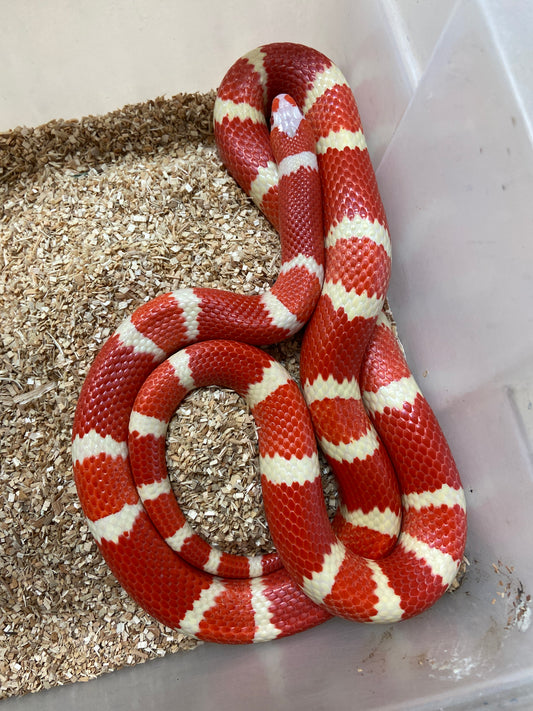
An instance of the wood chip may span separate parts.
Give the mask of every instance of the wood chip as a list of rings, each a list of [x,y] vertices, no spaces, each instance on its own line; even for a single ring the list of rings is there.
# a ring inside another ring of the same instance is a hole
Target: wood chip
[[[154,621],[126,595],[105,564],[84,522],[73,479],[70,455],[71,427],[78,394],[94,356],[119,323],[139,305],[163,292],[186,286],[211,286],[249,294],[262,292],[275,281],[280,262],[278,235],[223,169],[212,135],[213,92],[149,101],[101,116],[74,121],[57,120],[36,128],[19,128],[0,135],[1,312],[0,417],[2,456],[0,484],[0,698],[80,680],[180,650],[192,649],[198,643]],[[167,459],[176,493],[193,526],[215,544],[231,552],[255,553],[273,549],[262,508],[254,423],[243,401],[234,393],[212,388],[190,394],[169,427]],[[269,350],[293,372],[297,373],[299,338]],[[327,499],[333,511],[337,495],[329,477]]]
[[[119,323],[139,305],[161,293],[182,287],[209,286],[249,294],[264,292],[275,280],[281,260],[277,234],[224,170],[216,150],[212,130],[213,92],[149,101],[101,116],[69,121],[57,120],[36,128],[19,128],[0,135],[0,294],[3,306],[0,312],[0,437],[2,459],[0,478],[0,698],[93,678],[102,673],[194,647],[199,643],[154,621],[126,595],[106,566],[85,523],[73,481],[70,450],[72,421],[79,392],[94,356]],[[273,549],[263,512],[257,465],[257,448],[254,423],[243,401],[233,392],[212,388],[190,394],[169,427],[167,460],[175,492],[194,529],[224,550],[252,554]],[[297,378],[300,337],[268,349]],[[327,468],[322,462],[326,500],[330,514],[336,509],[336,490]]]

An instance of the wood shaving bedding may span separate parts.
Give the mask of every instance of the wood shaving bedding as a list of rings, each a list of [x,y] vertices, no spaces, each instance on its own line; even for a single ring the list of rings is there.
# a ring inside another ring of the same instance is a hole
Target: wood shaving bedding
[[[182,287],[209,286],[250,294],[262,292],[274,283],[280,264],[279,237],[227,173],[217,154],[212,131],[214,92],[147,101],[101,116],[69,121],[57,120],[36,128],[20,128],[0,135],[0,299],[0,447],[0,699],[75,681],[85,681],[103,673],[197,646],[198,642],[155,622],[122,589],[106,566],[84,521],[73,480],[70,450],[72,421],[81,385],[97,352],[119,323],[142,303],[162,293]],[[273,550],[263,511],[254,422],[243,400],[233,392],[210,387],[189,394],[171,422],[167,438],[167,463],[175,493],[193,528],[223,550],[252,554]],[[299,334],[293,339],[268,349],[298,380]],[[337,498],[334,482],[322,460],[326,504],[332,516]]]
[[[120,322],[140,304],[166,291],[188,286],[210,286],[250,294],[263,291],[274,282],[280,263],[278,236],[225,171],[217,154],[211,127],[213,92],[151,101],[80,121],[53,121],[36,129],[20,128],[0,135],[0,237],[2,249],[0,335],[2,342],[0,372],[0,440],[2,448],[0,486],[0,698],[80,680],[173,652],[192,649],[199,643],[154,621],[127,596],[104,563],[83,519],[72,476],[70,441],[73,416],[80,387],[98,350]],[[212,388],[190,394],[169,426],[167,460],[177,495],[194,528],[226,551],[253,553],[272,549],[262,509],[254,423],[242,399],[229,391]],[[299,337],[268,350],[297,374]],[[334,486],[325,472],[328,505],[333,511],[336,498]]]

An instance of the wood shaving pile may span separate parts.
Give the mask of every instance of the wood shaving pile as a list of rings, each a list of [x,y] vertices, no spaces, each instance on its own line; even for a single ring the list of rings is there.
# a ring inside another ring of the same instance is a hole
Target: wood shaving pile
[[[227,174],[217,154],[211,127],[214,93],[153,100],[102,116],[73,121],[53,121],[36,129],[21,128],[0,135],[0,236],[2,248],[0,335],[2,340],[0,375],[1,446],[0,513],[0,698],[79,680],[194,646],[198,643],[155,622],[127,596],[107,568],[84,522],[73,481],[70,454],[71,427],[78,394],[95,354],[120,322],[143,302],[169,290],[192,286],[212,286],[249,294],[261,292],[274,282],[280,264],[278,235]],[[177,496],[193,527],[214,543],[231,552],[258,553],[272,548],[262,508],[253,420],[240,398],[227,390],[191,393],[173,420],[169,432],[167,458]],[[298,362],[297,339],[269,350],[295,374]],[[328,504],[335,507],[335,491],[328,482]]]
[[[127,596],[106,566],[85,523],[73,481],[70,448],[72,422],[79,391],[95,355],[120,322],[142,303],[179,287],[208,286],[249,294],[262,292],[274,283],[281,262],[278,235],[224,170],[215,147],[211,123],[215,96],[213,92],[151,101],[80,121],[53,121],[36,129],[20,128],[0,135],[0,237],[2,248],[0,331],[0,440],[2,448],[0,480],[0,698],[93,678],[102,673],[194,647],[199,643],[154,621]],[[167,439],[167,463],[176,495],[193,528],[223,550],[253,554],[273,550],[263,512],[254,422],[244,403],[234,392],[212,388],[191,393],[173,418]],[[268,349],[297,379],[300,336]],[[330,516],[336,505],[336,488],[323,463],[324,488]]]

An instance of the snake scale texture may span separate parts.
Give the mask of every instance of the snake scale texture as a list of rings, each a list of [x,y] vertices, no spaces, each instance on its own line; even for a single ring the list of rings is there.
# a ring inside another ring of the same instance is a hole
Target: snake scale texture
[[[104,558],[120,583],[141,606],[164,624],[206,641],[242,643],[268,640],[301,631],[336,615],[355,621],[389,623],[416,615],[431,606],[452,583],[463,555],[466,536],[465,498],[453,457],[435,417],[412,376],[382,309],[389,281],[391,250],[387,223],[353,95],[340,70],[323,54],[302,45],[279,43],[260,47],[238,60],[226,74],[218,91],[214,114],[215,136],[221,156],[229,171],[281,233],[282,265],[276,284],[262,295],[245,296],[206,288],[182,289],[156,298],[139,307],[110,337],[96,358],[82,388],[75,416],[72,445],[75,479],[84,514]],[[245,397],[258,426],[260,468],[265,512],[277,553],[252,557],[230,555],[214,549],[191,530],[172,493],[165,465],[165,436],[168,422],[186,392],[209,383],[232,388]],[[300,358],[303,395],[284,369],[259,347],[285,339],[306,325]],[[332,523],[328,518],[322,493],[317,441],[338,479],[340,503]]]

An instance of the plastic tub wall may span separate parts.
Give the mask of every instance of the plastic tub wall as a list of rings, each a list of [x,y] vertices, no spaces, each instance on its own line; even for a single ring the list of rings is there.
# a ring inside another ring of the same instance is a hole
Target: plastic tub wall
[[[4,702],[9,709],[186,709],[323,709],[334,707],[357,709],[533,708],[533,638],[530,597],[533,587],[533,244],[531,239],[533,180],[533,5],[525,0],[453,0],[307,1],[257,3],[243,0],[180,2],[157,0],[34,3],[2,1],[0,129],[104,111],[159,95],[214,88],[235,58],[262,42],[289,40],[307,43],[327,53],[342,67],[357,97],[391,228],[394,250],[390,298],[411,366],[441,422],[461,470],[469,507],[468,572],[459,592],[446,596],[426,614],[395,626],[359,626],[337,619],[293,638],[247,648],[207,646],[79,684]]]

